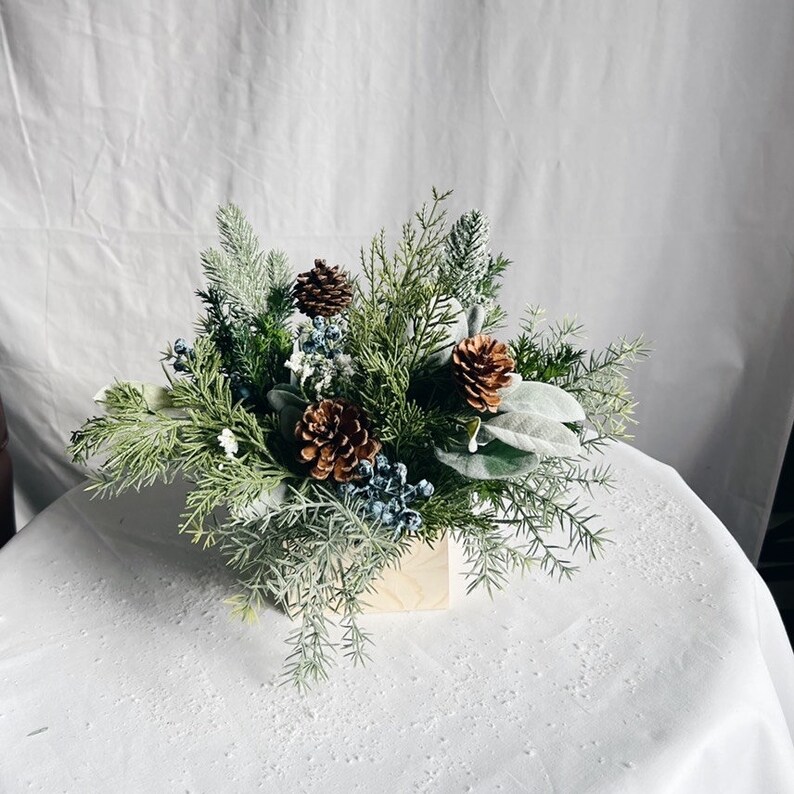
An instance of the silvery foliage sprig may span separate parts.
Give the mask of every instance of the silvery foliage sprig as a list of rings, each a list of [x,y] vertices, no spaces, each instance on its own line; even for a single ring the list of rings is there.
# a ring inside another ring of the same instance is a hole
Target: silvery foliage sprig
[[[500,254],[494,257],[490,250],[490,223],[488,217],[475,208],[461,216],[451,227],[444,245],[444,254],[439,269],[439,283],[444,291],[466,307],[477,305],[483,306],[486,314],[485,327],[492,328],[497,326],[507,317],[496,301],[497,290],[496,281],[510,263]]]
[[[271,303],[273,294],[289,288],[293,278],[286,254],[279,250],[261,251],[257,237],[241,210],[233,203],[218,209],[217,218],[221,246],[221,250],[211,248],[201,253],[201,260],[209,285],[218,289],[229,299],[250,316],[265,314],[272,309]]]

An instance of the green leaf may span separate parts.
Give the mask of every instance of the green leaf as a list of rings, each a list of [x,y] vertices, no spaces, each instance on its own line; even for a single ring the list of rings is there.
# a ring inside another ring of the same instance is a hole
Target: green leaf
[[[585,413],[581,405],[572,395],[560,388],[551,384],[535,381],[523,381],[516,385],[512,384],[500,392],[502,399],[498,411],[503,412],[511,412],[515,411],[535,414],[557,422],[580,422],[585,420]]]
[[[487,444],[474,454],[470,453],[465,446],[458,446],[448,451],[437,448],[434,450],[436,458],[462,475],[471,479],[484,480],[505,479],[526,475],[538,465],[539,459],[535,453],[522,451],[497,440]]]
[[[279,412],[287,406],[293,406],[297,408],[304,409],[308,403],[299,393],[297,389],[289,384],[278,384],[266,394],[268,401],[275,411]]]
[[[468,309],[467,316],[467,336],[472,337],[480,333],[482,329],[486,314],[485,308],[482,304],[478,303],[473,305]]]
[[[580,446],[577,435],[560,423],[539,415],[515,411],[499,415],[482,425],[481,432],[483,438],[495,438],[517,449],[552,457],[572,457],[579,454]]]
[[[279,413],[279,418],[280,430],[284,438],[293,442],[295,441],[295,428],[300,420],[303,412],[302,408],[292,405],[286,405]]]

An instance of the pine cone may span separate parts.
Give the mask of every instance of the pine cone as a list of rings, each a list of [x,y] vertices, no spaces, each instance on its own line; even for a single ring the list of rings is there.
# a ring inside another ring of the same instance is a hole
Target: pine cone
[[[300,311],[311,318],[318,316],[329,317],[340,313],[352,302],[352,288],[345,273],[336,266],[328,267],[325,259],[315,259],[314,268],[297,276],[296,283],[293,289],[293,296]]]
[[[514,370],[515,364],[508,354],[507,345],[482,334],[463,339],[452,351],[452,369],[454,378],[467,403],[477,411],[495,413],[502,399],[497,390],[510,384],[511,380],[509,376]]]
[[[338,482],[346,482],[355,478],[357,465],[363,460],[373,463],[375,455],[381,450],[381,443],[372,436],[369,420],[361,409],[343,399],[326,399],[307,407],[295,429],[295,435],[301,445],[299,458],[302,462],[313,464],[310,473],[313,478],[324,480],[329,477]]]

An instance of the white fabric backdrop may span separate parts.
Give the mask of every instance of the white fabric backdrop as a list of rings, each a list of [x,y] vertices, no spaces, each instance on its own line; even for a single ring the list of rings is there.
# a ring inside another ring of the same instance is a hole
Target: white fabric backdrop
[[[266,244],[286,248],[296,269],[306,269],[315,256],[354,266],[359,246],[383,224],[391,232],[429,193],[430,186],[455,187],[454,211],[479,206],[492,218],[493,246],[515,259],[503,297],[515,319],[526,302],[545,304],[551,317],[577,312],[597,347],[619,334],[648,333],[657,353],[635,376],[641,449],[675,466],[732,531],[751,558],[757,553],[792,417],[794,313],[794,61],[791,57],[794,5],[783,0],[671,2],[393,2],[127,3],[1,0],[0,5],[0,319],[0,387],[11,427],[20,516],[23,521],[80,478],[62,451],[69,434],[93,408],[90,396],[113,377],[157,379],[164,341],[189,333],[199,306],[191,291],[201,283],[197,251],[214,241],[214,207],[231,198],[246,210]]]

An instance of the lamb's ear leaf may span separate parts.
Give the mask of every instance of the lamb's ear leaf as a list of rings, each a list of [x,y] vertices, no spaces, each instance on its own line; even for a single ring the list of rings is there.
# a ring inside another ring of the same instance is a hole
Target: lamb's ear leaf
[[[519,450],[499,441],[492,441],[473,454],[468,451],[467,447],[462,445],[454,447],[448,451],[437,448],[434,451],[438,460],[470,479],[484,480],[505,479],[522,476],[530,472],[538,465],[539,459],[537,455]]]
[[[535,414],[557,422],[581,422],[585,420],[585,412],[574,396],[560,388],[551,384],[535,381],[524,381],[517,384],[513,383],[499,392],[502,399],[498,409],[501,413],[516,411]]]
[[[172,407],[172,393],[170,389],[155,384],[143,383],[140,386],[143,397],[150,411],[155,412],[163,409]]]
[[[528,452],[533,452],[539,455],[551,457],[574,457],[580,453],[580,443],[577,435],[562,424],[539,415],[515,411],[498,415],[481,426],[480,437],[484,440],[490,438],[500,440],[511,447]]]
[[[286,405],[279,413],[279,424],[282,435],[286,440],[295,442],[295,429],[302,416],[302,409],[293,405]]]
[[[498,392],[503,401],[509,395],[515,392],[523,381],[522,376],[519,374],[514,372],[507,374],[511,381],[508,385],[499,389]]]
[[[289,384],[278,384],[266,394],[269,403],[277,413],[287,406],[293,406],[299,408],[305,408],[308,403],[299,393],[298,389]]]

